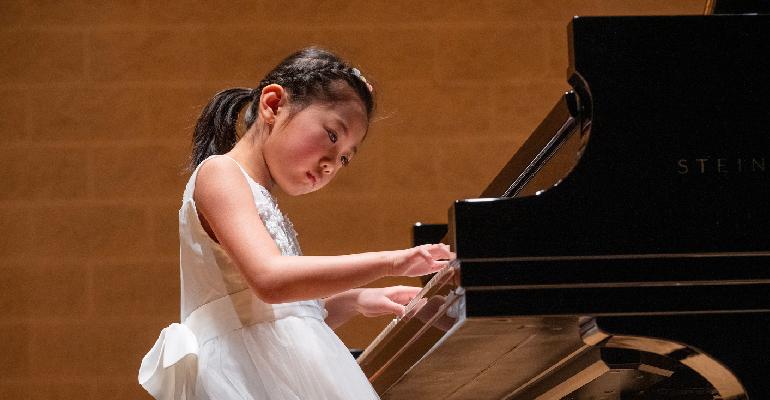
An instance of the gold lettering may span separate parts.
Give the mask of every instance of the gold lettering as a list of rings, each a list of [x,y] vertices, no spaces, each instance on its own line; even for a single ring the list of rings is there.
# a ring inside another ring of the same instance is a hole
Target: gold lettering
[[[766,166],[765,162],[765,158],[757,159],[753,158],[752,161],[752,172],[757,172],[758,170],[764,172],[766,171],[765,166]]]
[[[718,160],[717,158],[717,169],[718,173],[725,174],[728,172],[726,168],[727,166],[727,159],[723,158],[719,158]]]
[[[679,168],[678,173],[681,175],[687,174],[689,172],[689,168],[687,164],[687,160],[685,159],[680,159],[678,162]]]
[[[691,173],[691,165],[694,169],[692,173],[703,175],[712,174],[725,175],[739,173],[737,174],[750,173],[765,173],[767,170],[766,157],[736,157],[714,158],[707,157],[703,158],[691,158],[693,159],[683,158],[676,161],[678,175],[687,175]]]
[[[705,172],[705,162],[709,160],[704,158],[700,158],[695,160],[700,164],[700,170],[701,174],[704,174]]]

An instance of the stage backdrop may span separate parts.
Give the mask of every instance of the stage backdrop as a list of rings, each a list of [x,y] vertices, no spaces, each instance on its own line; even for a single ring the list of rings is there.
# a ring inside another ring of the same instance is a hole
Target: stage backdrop
[[[452,200],[477,196],[566,90],[567,25],[572,15],[702,14],[705,0],[601,0],[380,1],[102,1],[75,0],[63,2],[3,1],[0,7],[0,277],[0,399],[147,399],[135,381],[139,362],[164,326],[179,319],[177,213],[183,188],[192,126],[202,106],[220,89],[237,86],[251,87],[284,56],[301,47],[319,45],[336,51],[356,64],[373,83],[379,104],[377,117],[358,156],[325,191],[297,198],[279,195],[280,206],[294,222],[305,254],[338,254],[408,247],[411,227],[414,222],[444,222]],[[341,328],[338,333],[349,347],[364,348],[390,319],[359,319]],[[417,284],[417,279],[385,279],[374,285]]]

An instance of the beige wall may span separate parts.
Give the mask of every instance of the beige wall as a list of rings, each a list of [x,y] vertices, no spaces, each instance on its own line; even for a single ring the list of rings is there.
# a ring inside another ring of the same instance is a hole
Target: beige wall
[[[404,247],[409,244],[410,227],[415,221],[444,222],[452,199],[476,197],[566,89],[566,26],[571,15],[699,14],[704,0],[569,1],[557,0],[494,0],[469,2],[367,1],[313,1],[159,2],[147,0],[103,2],[3,1],[0,5],[0,305],[0,399],[145,399],[135,381],[139,361],[162,327],[178,318],[177,211],[186,177],[180,172],[187,158],[191,127],[202,105],[217,90],[233,86],[253,86],[269,68],[294,49],[312,44],[326,46],[352,60],[374,82],[379,100],[379,116],[358,158],[327,190],[300,198],[279,197],[281,206],[294,221],[306,254],[334,254]],[[388,320],[354,320],[339,331],[350,347],[364,347]],[[408,279],[390,279],[376,284],[417,283]]]

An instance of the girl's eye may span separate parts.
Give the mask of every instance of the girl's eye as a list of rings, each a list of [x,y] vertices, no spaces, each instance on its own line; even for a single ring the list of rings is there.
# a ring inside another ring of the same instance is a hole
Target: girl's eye
[[[348,166],[350,160],[348,156],[342,156],[341,158],[341,162],[343,166]]]
[[[327,133],[331,142],[334,143],[338,142],[337,141],[337,134],[332,131],[328,130]]]

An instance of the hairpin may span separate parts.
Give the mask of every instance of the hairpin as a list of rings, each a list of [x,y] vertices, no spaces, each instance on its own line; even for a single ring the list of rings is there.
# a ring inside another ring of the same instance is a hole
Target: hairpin
[[[365,83],[370,92],[373,92],[373,86],[369,83],[368,83],[366,79],[357,68],[352,68],[351,70],[352,74],[358,78],[364,83]]]

